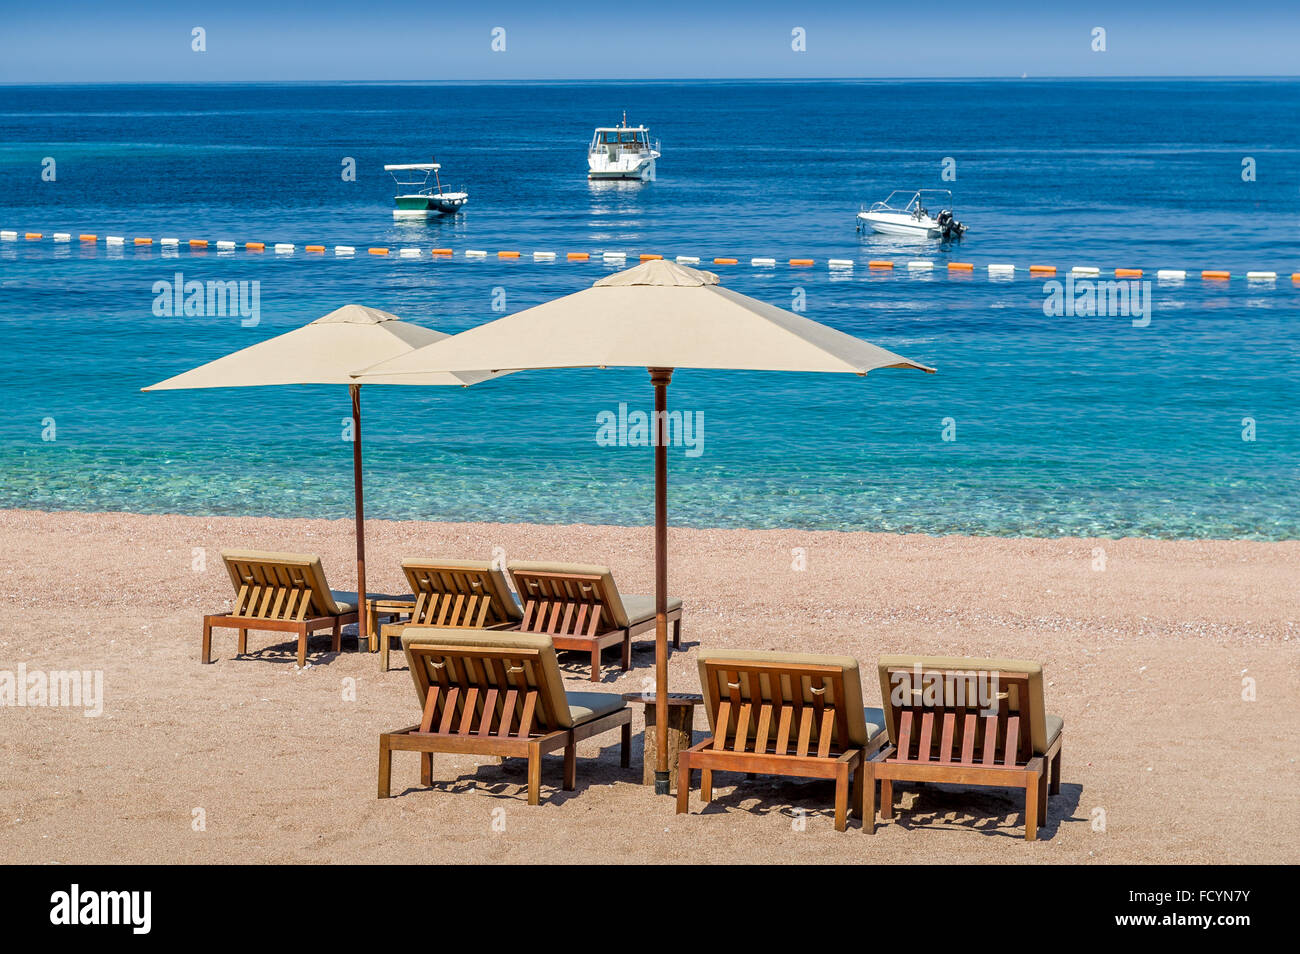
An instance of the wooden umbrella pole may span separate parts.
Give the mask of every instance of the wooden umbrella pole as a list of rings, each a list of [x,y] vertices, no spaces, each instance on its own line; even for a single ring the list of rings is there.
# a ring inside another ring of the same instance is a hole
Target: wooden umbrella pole
[[[362,462],[360,392],[360,384],[349,385],[352,406],[354,486],[358,605],[358,646],[361,651],[368,649],[369,637],[369,623],[367,607],[365,565],[364,512],[362,481]]]
[[[656,673],[655,682],[656,752],[655,794],[670,794],[667,736],[668,718],[667,580],[667,449],[666,392],[672,376],[672,369],[650,368],[650,375],[655,394],[655,551]]]

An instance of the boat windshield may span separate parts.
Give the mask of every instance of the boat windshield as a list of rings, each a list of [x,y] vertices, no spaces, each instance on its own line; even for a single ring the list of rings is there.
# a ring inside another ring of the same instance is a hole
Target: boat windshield
[[[648,131],[643,129],[603,129],[596,132],[593,145],[603,146],[608,145],[621,145],[628,148],[644,148],[648,146]]]
[[[952,193],[947,190],[895,190],[884,201],[875,203],[870,211],[888,211],[914,213],[920,208],[928,212],[952,209]]]

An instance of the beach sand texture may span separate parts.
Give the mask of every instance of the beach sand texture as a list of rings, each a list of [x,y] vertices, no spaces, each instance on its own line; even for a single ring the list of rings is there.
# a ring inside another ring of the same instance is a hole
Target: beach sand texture
[[[105,710],[97,719],[69,707],[0,709],[0,860],[6,863],[457,862],[753,862],[757,863],[1300,862],[1298,608],[1300,543],[969,538],[815,531],[670,530],[670,590],[685,599],[684,651],[671,657],[671,688],[698,692],[697,645],[851,653],[864,664],[867,704],[880,701],[871,672],[879,654],[901,652],[1038,658],[1045,664],[1048,709],[1065,717],[1064,783],[1035,844],[1023,841],[1021,801],[1011,790],[899,785],[899,815],[867,838],[854,819],[845,834],[833,831],[830,783],[718,775],[715,802],[705,810],[696,793],[689,817],[639,783],[642,722],[637,708],[632,769],[618,768],[617,733],[580,745],[577,792],[560,792],[560,756],[544,764],[541,806],[526,805],[524,765],[468,756],[436,756],[434,789],[419,789],[417,756],[396,754],[391,800],[375,799],[378,734],[417,721],[418,707],[404,663],[386,674],[346,636],[342,655],[330,654],[328,633],[312,640],[309,668],[295,672],[292,644],[276,633],[251,633],[249,658],[234,659],[234,630],[214,634],[214,666],[199,665],[200,616],[225,609],[233,595],[217,552],[226,546],[316,551],[336,589],[354,586],[350,522],[0,511],[1,670],[103,670]],[[404,592],[399,560],[414,555],[488,559],[499,546],[507,558],[607,562],[624,592],[652,592],[651,532],[646,528],[373,522],[368,527],[370,589]],[[640,691],[653,676],[653,646],[636,644],[630,673],[606,668],[602,691]],[[560,658],[569,689],[590,689],[582,655]],[[1246,677],[1256,679],[1256,701],[1242,699]],[[207,570],[194,572],[194,548],[203,548]],[[355,680],[355,701],[344,700],[347,680]],[[791,568],[801,547],[807,569]]]

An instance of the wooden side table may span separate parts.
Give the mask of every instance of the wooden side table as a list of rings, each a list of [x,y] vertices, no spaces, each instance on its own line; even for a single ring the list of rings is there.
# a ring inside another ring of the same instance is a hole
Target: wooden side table
[[[380,618],[385,617],[391,621],[403,617],[409,619],[415,608],[415,596],[412,594],[403,596],[378,596],[367,599],[366,604],[368,617],[369,651],[373,653],[380,649]],[[383,667],[387,671],[387,649],[386,644],[384,648]]]
[[[680,752],[690,748],[693,743],[693,725],[695,706],[704,704],[703,695],[682,693],[668,693],[668,725],[664,734],[668,745],[669,783],[670,792],[676,792],[678,773],[678,756]],[[623,693],[624,700],[645,706],[645,725],[642,784],[654,784],[657,759],[658,734],[656,720],[656,696],[654,692],[642,693]]]

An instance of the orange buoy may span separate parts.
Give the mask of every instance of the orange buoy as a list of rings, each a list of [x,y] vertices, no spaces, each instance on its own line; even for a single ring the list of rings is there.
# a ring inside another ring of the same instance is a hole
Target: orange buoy
[[[313,253],[322,253],[326,250],[324,245],[306,245],[304,247],[306,252]]]
[[[137,237],[133,240],[135,245],[140,246],[144,246],[151,245],[154,239],[150,238],[145,238]]]
[[[715,258],[712,264],[723,265],[727,265],[738,264],[738,259],[734,258]]]
[[[368,253],[372,255],[389,255],[389,249],[385,247],[373,247],[368,249]]]
[[[520,254],[518,251],[498,251],[498,258],[519,258]]]
[[[950,262],[947,266],[948,270],[953,271],[973,272],[974,268],[973,263],[955,262]]]
[[[892,269],[894,265],[893,261],[883,260],[871,260],[867,263],[869,268],[886,269]]]
[[[589,260],[589,253],[581,252],[571,252],[566,254],[569,260],[582,261]]]
[[[1114,272],[1116,278],[1141,278],[1143,274],[1143,269],[1121,268],[1116,268]]]
[[[639,255],[639,261],[663,260],[663,256],[660,254],[647,253]]]
[[[1057,270],[1056,266],[1042,265],[1031,265],[1029,268],[1030,273],[1049,274],[1055,274]]]
[[[32,232],[25,233],[25,238],[28,240],[38,240],[43,237],[42,233]]]
[[[97,242],[97,235],[93,234],[79,234],[79,240],[85,242]]]
[[[446,249],[436,248],[431,251],[431,255],[452,255],[454,250],[450,249]]]
[[[1230,278],[1230,271],[1222,270],[1203,270],[1201,274],[1202,280],[1226,280]]]
[[[265,244],[261,242],[248,242],[244,244],[247,251],[263,251],[265,247]]]
[[[814,265],[814,259],[809,258],[803,259],[805,258],[795,259],[793,258],[789,260],[789,266],[810,266]]]
[[[209,244],[207,240],[199,239],[190,239],[188,245],[193,248],[206,248]]]

